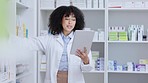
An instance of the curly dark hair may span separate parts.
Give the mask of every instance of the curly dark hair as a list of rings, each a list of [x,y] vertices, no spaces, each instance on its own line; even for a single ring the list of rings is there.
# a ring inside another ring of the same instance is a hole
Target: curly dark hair
[[[74,6],[61,6],[57,8],[51,13],[49,20],[49,26],[48,24],[49,29],[49,32],[54,35],[61,33],[63,30],[62,24],[60,23],[62,23],[62,19],[64,15],[68,16],[72,14],[74,14],[74,15],[76,19],[76,23],[74,28],[73,31],[78,30],[82,30],[84,28],[85,24],[84,19],[84,15],[81,10]]]

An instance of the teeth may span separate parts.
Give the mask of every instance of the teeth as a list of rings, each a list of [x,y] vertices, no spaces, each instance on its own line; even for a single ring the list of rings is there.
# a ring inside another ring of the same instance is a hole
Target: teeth
[[[71,26],[66,26],[69,28],[71,28]]]

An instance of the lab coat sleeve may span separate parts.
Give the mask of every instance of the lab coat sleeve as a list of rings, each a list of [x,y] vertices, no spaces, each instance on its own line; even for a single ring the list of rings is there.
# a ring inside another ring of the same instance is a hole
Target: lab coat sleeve
[[[47,36],[34,37],[28,38],[23,38],[15,36],[10,36],[9,41],[9,43],[13,45],[16,49],[21,49],[31,51],[39,51],[37,50],[44,51],[45,50],[47,45],[46,46],[47,42],[47,38],[48,40]]]
[[[92,57],[91,50],[88,55],[89,59],[89,64],[84,64],[82,61],[81,66],[82,71],[91,71],[93,67],[92,66]]]

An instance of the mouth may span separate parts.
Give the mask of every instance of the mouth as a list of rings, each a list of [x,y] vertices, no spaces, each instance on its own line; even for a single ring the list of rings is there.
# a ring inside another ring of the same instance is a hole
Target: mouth
[[[70,29],[74,26],[68,25],[67,24],[67,28]]]

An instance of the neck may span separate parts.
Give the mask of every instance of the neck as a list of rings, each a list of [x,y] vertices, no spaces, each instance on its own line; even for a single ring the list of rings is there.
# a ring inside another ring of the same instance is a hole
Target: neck
[[[67,36],[71,33],[69,32],[63,32],[64,35]]]

